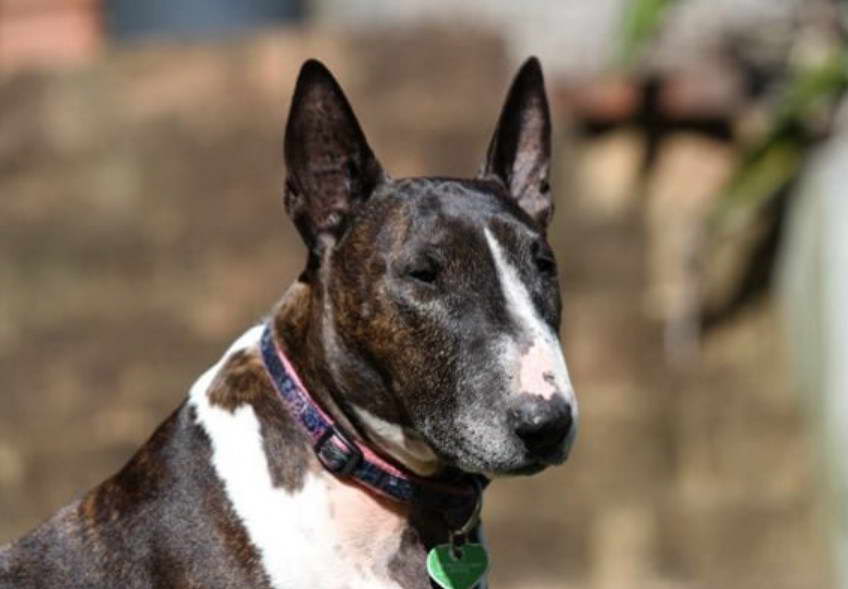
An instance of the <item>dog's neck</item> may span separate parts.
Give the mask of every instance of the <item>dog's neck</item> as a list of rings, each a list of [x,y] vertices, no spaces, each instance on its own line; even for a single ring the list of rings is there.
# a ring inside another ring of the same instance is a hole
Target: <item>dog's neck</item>
[[[292,284],[278,304],[273,317],[274,335],[276,342],[291,363],[308,392],[334,420],[349,432],[361,435],[342,406],[343,400],[330,368],[333,358],[322,336],[324,331],[321,304],[313,287],[302,281],[297,281]]]
[[[397,421],[401,411],[393,405],[385,383],[344,347],[334,329],[332,313],[321,287],[297,280],[286,292],[274,312],[273,322],[275,339],[293,366],[307,390],[321,406],[343,429],[408,470],[420,476],[433,476],[442,469],[442,465],[425,442]]]

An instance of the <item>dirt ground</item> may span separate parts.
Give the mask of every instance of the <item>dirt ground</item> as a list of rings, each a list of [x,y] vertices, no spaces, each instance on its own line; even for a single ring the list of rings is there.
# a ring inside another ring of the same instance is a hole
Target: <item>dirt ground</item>
[[[321,55],[339,75],[378,156],[394,175],[469,175],[477,169],[509,77],[500,43],[482,34],[425,31],[393,37],[347,39],[290,31],[228,45],[137,49],[113,55],[83,71],[17,77],[0,86],[0,542],[11,539],[117,469],[182,398],[190,384],[244,328],[264,315],[302,266],[303,252],[280,203],[282,123],[297,69],[305,57]],[[666,369],[660,327],[646,312],[646,225],[638,205],[601,217],[582,206],[574,169],[587,146],[568,140],[566,117],[559,116],[558,214],[550,233],[562,268],[565,308],[563,338],[583,414],[579,439],[569,464],[532,478],[496,481],[487,497],[485,518],[494,561],[493,586],[523,588],[814,588],[828,586],[824,541],[818,525],[813,453],[798,400],[792,391],[776,314],[768,300],[707,337],[699,363],[683,373]]]

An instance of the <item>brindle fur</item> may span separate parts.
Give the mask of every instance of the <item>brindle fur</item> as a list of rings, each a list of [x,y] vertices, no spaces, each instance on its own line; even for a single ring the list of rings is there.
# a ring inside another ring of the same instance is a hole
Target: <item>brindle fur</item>
[[[560,321],[560,300],[555,276],[533,268],[539,253],[550,256],[544,234],[553,209],[548,191],[549,115],[538,61],[528,61],[513,85],[478,179],[419,178],[392,180],[380,167],[338,85],[322,65],[311,61],[304,66],[297,85],[285,138],[287,178],[284,205],[310,251],[304,272],[275,309],[271,320],[275,337],[309,391],[338,422],[361,440],[373,442],[355,407],[421,436],[445,465],[479,471],[532,472],[545,466],[524,457],[488,461],[464,448],[464,433],[453,417],[464,403],[478,403],[482,414],[504,404],[489,395],[512,377],[494,366],[490,351],[491,333],[514,333],[486,244],[477,228],[485,223],[508,250],[528,287],[539,315],[555,330]],[[272,587],[259,556],[211,464],[212,445],[206,431],[197,422],[193,406],[186,402],[175,411],[121,471],[17,542],[0,549],[0,588],[155,588]],[[295,494],[302,489],[307,472],[331,477],[320,468],[303,431],[283,407],[254,347],[232,353],[207,391],[210,403],[231,413],[249,404],[258,420],[272,485]],[[423,589],[431,586],[423,570],[427,549],[449,537],[443,518],[420,502],[401,506],[375,496],[377,506],[407,521],[395,554],[386,555],[389,574],[398,588]],[[436,264],[450,291],[408,281],[406,275],[427,271]]]
[[[209,438],[195,423],[191,408],[185,403],[157,429],[150,439],[119,473],[91,491],[80,500],[60,510],[56,515],[29,534],[0,553],[0,587],[6,589],[123,587],[129,589],[157,587],[183,588],[194,587],[269,587],[252,545],[230,507],[221,484],[211,469]],[[210,562],[219,563],[214,569],[202,565]]]

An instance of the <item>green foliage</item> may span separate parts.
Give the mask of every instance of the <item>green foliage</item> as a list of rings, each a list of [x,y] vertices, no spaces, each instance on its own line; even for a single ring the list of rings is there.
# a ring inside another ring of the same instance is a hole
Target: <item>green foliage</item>
[[[647,45],[653,38],[660,26],[666,11],[676,0],[630,0],[625,9],[620,34],[620,45],[618,59],[618,65],[622,67],[632,67],[644,51]]]
[[[832,109],[848,85],[848,51],[841,49],[817,66],[800,69],[791,78],[774,112],[770,128],[763,138],[748,148],[718,201],[710,222],[712,229],[720,232],[727,229],[733,229],[753,218],[758,210],[778,194],[780,189],[796,176],[804,159],[810,139],[809,127],[811,121],[822,108]]]

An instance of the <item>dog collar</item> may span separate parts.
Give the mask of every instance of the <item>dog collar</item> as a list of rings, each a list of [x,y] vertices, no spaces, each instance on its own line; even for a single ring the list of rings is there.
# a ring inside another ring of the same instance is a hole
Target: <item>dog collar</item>
[[[309,436],[316,456],[325,469],[337,476],[349,479],[382,496],[404,503],[418,501],[443,513],[447,524],[453,531],[467,526],[476,518],[482,491],[489,482],[485,477],[458,472],[453,476],[437,480],[420,478],[397,467],[379,456],[370,448],[351,437],[316,403],[300,380],[291,364],[274,340],[271,324],[266,324],[261,340],[261,352],[265,367],[283,403]]]

